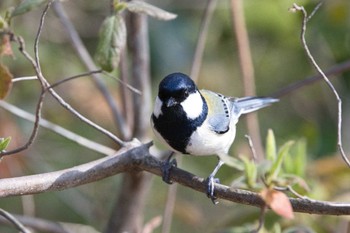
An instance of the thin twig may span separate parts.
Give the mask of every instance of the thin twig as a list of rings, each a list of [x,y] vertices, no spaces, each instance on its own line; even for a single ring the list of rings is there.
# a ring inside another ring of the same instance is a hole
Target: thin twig
[[[10,81],[12,81],[12,83],[23,81],[37,80],[38,79],[37,76],[29,76],[25,77],[20,77],[14,78]]]
[[[318,65],[311,53],[306,42],[305,36],[306,30],[306,26],[311,17],[314,13],[319,7],[321,3],[318,4],[313,12],[309,18],[308,15],[304,7],[302,6],[298,6],[298,5],[294,3],[292,9],[297,11],[301,11],[303,13],[303,17],[301,34],[301,38],[302,44],[307,55],[312,64],[317,71],[322,77],[333,93],[338,103],[338,122],[337,133],[338,138],[337,145],[342,157],[346,164],[350,167],[350,162],[345,153],[342,144],[342,101],[338,93],[333,85],[325,74],[322,70]]]
[[[43,104],[45,93],[43,90],[40,95],[39,99],[37,103],[35,114],[35,118],[34,122],[33,129],[30,136],[28,140],[24,145],[12,150],[8,151],[0,151],[0,157],[4,156],[18,153],[27,149],[32,145],[35,140],[36,137],[39,129],[39,124],[41,117],[41,112]]]
[[[251,53],[248,34],[245,22],[243,4],[244,1],[240,0],[231,0],[231,6],[232,16],[234,27],[235,36],[237,41],[237,46],[239,54],[240,68],[241,68],[244,91],[244,96],[256,96],[255,90],[254,69]],[[249,134],[252,138],[257,152],[257,160],[260,161],[263,159],[263,152],[262,141],[260,136],[259,121],[258,123],[257,113],[252,113],[247,115],[246,122],[246,126]]]
[[[177,190],[178,184],[176,183],[169,186],[168,191],[166,203],[164,210],[162,226],[162,228],[161,232],[163,233],[167,233],[171,232],[171,227],[172,223],[173,213],[175,205],[177,193]]]
[[[254,161],[257,162],[257,158],[256,151],[254,147],[253,143],[250,136],[249,135],[245,135],[246,139],[247,138],[250,149],[251,149]]]
[[[72,132],[60,126],[53,123],[42,118],[40,119],[39,125],[56,133],[80,145],[102,154],[106,155],[110,155],[115,153],[115,150],[112,149],[96,142],[88,139]],[[10,112],[26,120],[30,121],[35,122],[35,115],[29,113],[11,104],[4,101],[0,101],[0,107],[1,107]]]
[[[25,228],[23,224],[16,219],[13,215],[6,211],[0,208],[0,215],[2,216],[12,223],[16,228],[18,230],[24,233],[31,233],[31,231],[30,231],[26,228]]]
[[[48,84],[43,80],[44,78],[42,74],[40,62],[39,53],[39,45],[40,37],[43,27],[45,20],[46,15],[51,5],[54,0],[50,0],[44,9],[40,19],[39,27],[37,31],[37,34],[35,38],[34,47],[34,54],[36,67],[35,71],[36,69],[37,76],[39,80],[41,83],[43,89],[47,87]]]
[[[34,230],[39,232],[58,233],[73,233],[73,231],[69,230],[64,227],[65,223],[59,223],[34,217],[19,215],[13,214],[13,218],[14,217],[26,226]],[[1,224],[5,224],[8,222],[4,219],[0,217],[0,222]]]
[[[258,226],[254,231],[253,229],[252,233],[258,233],[262,228],[264,226],[266,213],[267,209],[267,205],[265,203],[265,205],[261,207],[261,210],[259,218]]]
[[[89,76],[93,74],[102,73],[102,70],[94,70],[96,71],[91,71],[76,75],[66,78],[63,79],[52,84],[48,87],[47,88],[47,89],[51,89],[56,87],[62,84],[63,83],[79,78]]]
[[[201,24],[195,51],[194,55],[191,69],[190,76],[194,81],[198,81],[199,72],[202,64],[203,54],[207,37],[210,22],[212,18],[217,2],[217,0],[208,0],[207,3],[204,14],[202,18]]]
[[[305,199],[312,200],[306,196],[303,196],[301,195],[296,191],[289,185],[285,187],[282,187],[274,186],[274,189],[280,191],[288,191],[290,192],[297,197],[301,199]]]
[[[119,87],[121,95],[123,113],[126,125],[130,132],[132,132],[134,127],[134,120],[133,101],[133,97],[132,93],[130,93],[124,85],[120,85]],[[121,56],[119,66],[119,76],[122,81],[128,83],[130,79],[129,68],[129,64],[128,53],[126,49],[124,49],[121,54]],[[126,140],[130,138],[128,138],[123,139]],[[131,135],[128,136],[131,137]]]
[[[323,78],[320,74],[316,74],[316,75],[311,76],[304,79],[303,80],[292,83],[278,90],[270,95],[269,96],[276,98],[280,98],[292,93],[296,91],[301,88],[305,87],[323,79]],[[337,64],[333,66],[324,72],[328,77],[337,75],[349,70],[350,70],[350,59],[339,64]]]
[[[129,84],[122,80],[114,76],[107,72],[103,71],[102,73],[108,77],[112,78],[112,79],[116,80],[127,88],[134,93],[141,96],[142,94],[142,92]]]

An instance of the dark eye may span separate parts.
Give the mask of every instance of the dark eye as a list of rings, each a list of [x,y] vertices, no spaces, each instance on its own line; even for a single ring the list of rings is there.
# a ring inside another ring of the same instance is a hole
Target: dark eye
[[[182,100],[186,99],[189,95],[189,93],[187,89],[181,89],[174,93],[173,97],[175,97],[177,99],[181,101]]]
[[[189,95],[189,94],[188,90],[184,90],[182,94],[186,99]]]

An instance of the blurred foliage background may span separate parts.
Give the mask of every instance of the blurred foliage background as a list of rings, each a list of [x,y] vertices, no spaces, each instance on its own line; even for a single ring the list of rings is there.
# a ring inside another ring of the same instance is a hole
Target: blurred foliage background
[[[305,179],[311,188],[311,196],[317,199],[350,201],[349,172],[342,161],[336,147],[337,106],[335,97],[324,82],[320,81],[297,90],[281,98],[280,102],[259,112],[259,121],[263,140],[269,128],[274,130],[278,146],[289,140],[305,138],[307,144],[307,175]],[[255,71],[257,95],[269,96],[287,85],[317,74],[307,59],[300,42],[301,14],[288,12],[294,1],[286,0],[244,0],[244,7]],[[59,192],[41,194],[30,197],[20,197],[4,198],[0,200],[0,207],[14,213],[32,215],[55,221],[88,224],[100,231],[104,229],[121,179],[117,176],[102,181]],[[205,5],[205,1],[167,0],[151,0],[152,4],[177,14],[177,19],[168,22],[149,19],[149,29],[153,96],[156,95],[158,82],[167,74],[177,71],[189,73],[191,66],[199,28]],[[242,96],[243,91],[235,38],[233,34],[230,7],[230,1],[219,1],[210,25],[198,87],[216,91],[229,96]],[[235,232],[230,228],[256,222],[260,209],[221,201],[216,207],[202,194],[179,186],[173,222],[172,232]],[[19,155],[7,157],[0,162],[0,177],[10,177],[52,171],[84,163],[101,156],[42,128],[34,146]],[[324,70],[350,59],[350,2],[345,0],[326,1],[308,24],[307,40],[314,57]],[[70,44],[66,33],[54,13],[49,11],[40,43],[40,56],[44,75],[52,82],[86,71]],[[107,105],[89,78],[82,78],[65,84],[57,88],[58,92],[79,111],[104,127],[115,130]],[[99,28],[103,20],[110,12],[108,0],[95,1],[76,0],[64,2],[65,8],[91,54],[95,53]],[[73,131],[102,143],[113,146],[110,140],[73,117],[47,95],[43,113],[44,117]],[[345,218],[296,214],[296,220],[286,222],[270,212],[267,219],[267,228],[278,222],[285,226],[306,226],[317,232],[336,232],[344,226]],[[0,109],[0,136],[12,136],[11,148],[21,145],[28,137],[33,125]],[[350,153],[350,71],[334,77],[332,81],[343,100],[343,138],[345,151]],[[37,83],[27,81],[14,84],[12,91],[6,100],[30,112],[34,111],[40,88]],[[24,37],[27,49],[31,52],[42,9],[37,9],[14,19],[12,27],[15,33]],[[144,215],[146,221],[163,213],[168,186],[155,176]],[[202,177],[207,177],[216,162],[216,157],[197,158],[184,156],[181,167]],[[13,47],[15,55],[3,60],[15,77],[35,75],[30,65],[18,52],[17,47]],[[245,134],[246,130],[243,118],[238,126],[237,138],[231,149],[231,155],[250,154]],[[218,173],[222,183],[228,184],[239,175],[229,167],[225,167]],[[16,5],[20,1],[0,0],[0,14],[4,15],[7,9]],[[107,79],[109,89],[118,98],[118,83]],[[305,0],[296,2],[311,11],[317,2]],[[10,228],[0,227],[0,232],[16,232]],[[150,130],[150,139],[154,136]]]

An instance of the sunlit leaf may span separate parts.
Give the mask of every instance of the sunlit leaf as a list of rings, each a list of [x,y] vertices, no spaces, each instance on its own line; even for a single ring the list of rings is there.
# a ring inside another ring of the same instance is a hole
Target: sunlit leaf
[[[255,163],[254,162],[254,161],[249,160],[246,156],[242,156],[240,157],[244,164],[244,170],[246,179],[246,183],[249,188],[254,188],[256,184],[257,174],[257,168]]]
[[[8,24],[3,17],[0,16],[0,32],[1,32],[8,28]]]
[[[95,56],[96,60],[102,69],[109,72],[113,70],[118,66],[122,50],[125,46],[126,42],[126,28],[125,23],[123,19],[119,14],[115,14],[105,19],[101,27],[96,55]]]
[[[283,217],[289,219],[293,219],[294,215],[292,207],[287,195],[280,191],[279,191],[272,189],[267,188],[262,190],[260,194],[262,198],[265,202],[274,212]]]
[[[175,14],[171,13],[159,8],[145,2],[134,0],[135,1],[126,2],[128,10],[135,13],[143,13],[147,15],[155,18],[161,20],[171,20],[176,18],[178,16]]]
[[[8,138],[0,138],[0,152],[5,150],[8,146],[11,140],[11,137],[6,137]]]
[[[277,155],[277,157],[275,161],[274,161],[266,179],[267,184],[270,184],[272,180],[276,179],[281,169],[282,163],[284,158],[288,153],[290,148],[294,142],[292,141],[288,141],[290,142],[285,143],[280,149]]]
[[[0,63],[0,99],[4,99],[10,91],[12,86],[12,75],[6,66]]]
[[[20,15],[30,11],[36,8],[37,8],[48,1],[49,0],[23,0],[14,10],[11,15],[12,17]]]
[[[269,129],[267,134],[266,141],[266,159],[272,162],[275,161],[276,155],[277,157],[276,143],[274,134],[272,130],[270,129]]]
[[[295,144],[291,149],[290,153],[286,156],[285,155],[283,166],[285,174],[286,173],[293,174],[302,177],[305,175],[306,159],[307,154],[306,145],[306,141],[304,140],[298,140]]]
[[[304,138],[303,140],[299,140],[295,147],[296,148],[295,159],[295,170],[294,174],[299,175],[297,176],[304,177],[305,175],[306,166],[307,160],[307,148],[306,141]]]
[[[120,12],[127,8],[127,6],[126,2],[122,2],[116,1],[118,2],[114,3],[114,8],[115,12]]]

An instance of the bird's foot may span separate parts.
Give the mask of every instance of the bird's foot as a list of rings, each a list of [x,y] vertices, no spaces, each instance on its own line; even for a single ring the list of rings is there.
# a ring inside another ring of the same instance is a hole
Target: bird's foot
[[[210,198],[215,205],[219,203],[216,196],[215,195],[215,183],[219,184],[220,182],[219,178],[214,178],[213,176],[209,176],[206,180],[207,184],[207,197]]]
[[[162,172],[162,180],[166,183],[170,184],[174,183],[170,180],[170,174],[171,170],[173,167],[177,167],[177,163],[176,159],[171,159],[172,156],[168,156],[170,157],[163,163],[161,168]]]

